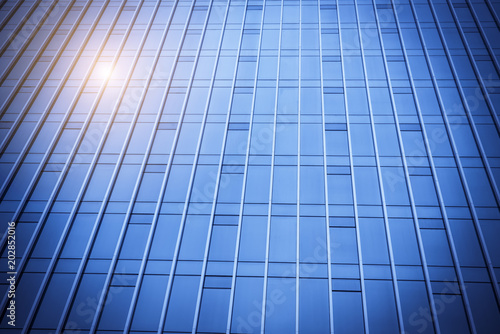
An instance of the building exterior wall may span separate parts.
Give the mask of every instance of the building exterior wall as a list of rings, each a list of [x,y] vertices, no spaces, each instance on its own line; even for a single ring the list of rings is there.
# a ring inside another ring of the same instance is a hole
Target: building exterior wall
[[[1,96],[0,215],[5,231],[1,240],[0,331],[7,333],[367,333],[487,334],[500,332],[500,242],[500,160],[499,1],[493,0],[129,0],[6,1],[0,2],[0,92]],[[12,322],[11,300],[15,302],[15,328]]]

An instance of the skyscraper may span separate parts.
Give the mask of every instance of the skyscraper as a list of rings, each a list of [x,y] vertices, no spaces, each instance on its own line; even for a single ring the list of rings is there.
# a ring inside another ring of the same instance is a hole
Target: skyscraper
[[[1,333],[341,333],[487,334],[500,332],[500,242],[500,156],[499,1],[493,0],[83,0],[0,1],[1,186],[0,213],[2,224]]]

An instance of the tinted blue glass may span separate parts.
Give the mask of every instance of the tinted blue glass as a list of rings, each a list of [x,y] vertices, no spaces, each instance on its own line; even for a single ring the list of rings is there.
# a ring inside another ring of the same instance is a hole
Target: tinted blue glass
[[[0,156],[0,216],[5,223],[0,246],[2,270],[16,276],[16,326],[8,325],[9,282],[0,283],[0,333],[60,333],[64,332],[197,333],[496,333],[500,324],[500,247],[497,239],[500,234],[500,112],[498,44],[500,22],[497,1],[278,0],[198,0],[70,1],[0,1]]]
[[[336,321],[334,323],[334,329],[337,331],[342,332],[346,331],[354,333],[364,333],[364,325],[361,293],[355,292],[334,291],[332,294],[334,302],[333,310]]]
[[[249,166],[247,174],[247,182],[248,184],[246,188],[245,202],[250,203],[264,203],[268,201],[269,193],[270,167],[266,166]]]
[[[42,278],[42,274],[38,273],[29,273],[18,283],[17,288],[20,289],[16,297],[22,300],[28,302],[32,302],[34,298],[33,290],[36,290],[40,283]],[[16,306],[16,318],[21,322],[26,320],[29,311],[28,304],[20,306],[18,309]],[[7,318],[2,319],[2,323],[1,323],[4,328],[8,328],[9,325],[6,323],[11,319]]]
[[[262,307],[262,299],[263,281],[261,278],[247,277],[238,277],[236,282],[235,297],[235,303],[232,316],[234,320],[232,323],[231,331],[237,333],[255,333],[259,332],[261,327]]]
[[[325,220],[321,218],[311,217],[302,217],[300,221],[300,242],[299,246],[300,250],[300,260],[304,262],[321,263],[326,263],[326,227]]]
[[[124,287],[120,286],[118,287],[110,287],[108,294],[109,302],[105,306],[102,312],[101,319],[99,322],[99,329],[106,330],[123,330],[126,319],[127,309],[131,299],[133,291],[133,287]]]
[[[77,258],[82,256],[84,252],[86,246],[86,242],[92,230],[95,220],[96,216],[91,214],[79,214],[75,219],[72,226],[66,242],[63,249],[62,253],[62,257],[69,258]]]
[[[239,259],[243,261],[263,261],[265,257],[266,251],[267,222],[267,217],[259,216],[245,216],[242,222],[242,227],[240,242]]]
[[[385,264],[389,263],[389,259],[387,247],[387,240],[383,219],[360,219],[360,224],[359,229],[361,238],[360,239],[363,258],[364,263],[369,264]]]
[[[438,315],[439,320],[441,327],[444,332],[451,333],[470,333],[467,321],[466,322],[465,311],[462,298],[460,295],[455,295],[449,296],[443,295],[439,295],[434,297],[435,299],[435,303],[440,306],[441,311]],[[446,299],[442,300],[444,296]]]
[[[493,328],[497,328],[500,324],[500,316],[494,304],[494,298],[490,283],[470,283],[467,285],[474,317],[474,319],[477,323],[477,333],[487,333]]]
[[[149,226],[143,225],[134,224],[128,226],[124,241],[124,243],[120,254],[120,258],[127,259],[141,259],[143,256],[143,252],[147,239],[149,230]]]
[[[158,321],[159,321],[161,314],[162,301],[168,280],[169,277],[157,275],[146,275],[144,278],[141,289],[141,295],[140,295],[132,324],[132,329],[150,330],[154,330]]]
[[[380,204],[380,195],[377,191],[373,191],[373,189],[379,189],[377,174],[377,169],[370,167],[355,167],[356,189],[359,204],[363,204],[372,205]]]
[[[303,166],[301,169],[301,183],[300,187],[301,191],[300,202],[303,204],[324,204],[324,171],[322,167]]]
[[[296,203],[297,199],[296,192],[297,186],[296,182],[289,182],[296,179],[297,168],[293,166],[275,166],[275,175],[273,189],[273,202],[278,203]]]
[[[406,330],[410,333],[434,333],[434,331],[430,318],[429,320],[430,310],[430,305],[426,293],[424,282],[406,281],[399,282],[399,287],[404,323]]]
[[[227,321],[227,316],[229,305],[230,289],[204,289],[203,294],[200,313],[200,317],[198,325],[198,330],[202,332],[221,332],[225,330]]]
[[[291,217],[272,217],[271,222],[269,253],[270,259],[272,261],[280,262],[295,261],[296,243],[296,232],[297,228],[295,219]]]
[[[149,256],[150,259],[171,259],[174,252],[178,234],[179,225],[181,217],[178,215],[160,215],[152,241],[151,248]]]
[[[34,251],[34,256],[43,257],[50,257],[52,254],[56,246],[52,241],[54,237],[56,237],[60,235],[64,227],[64,223],[67,219],[67,215],[63,214],[52,214],[50,218],[51,218],[45,226],[41,235],[35,246]]]
[[[453,265],[451,255],[448,244],[447,237],[444,230],[422,230],[421,233],[428,264],[432,265],[436,265],[445,266]]]
[[[266,313],[265,326],[265,332],[273,332],[278,331],[284,333],[293,333],[295,330],[295,280],[290,278],[269,278],[267,287],[266,304],[268,308]]]
[[[75,303],[71,308],[69,315],[67,328],[75,327],[85,329],[89,329],[93,318],[95,317],[96,312],[95,305],[90,304],[87,302],[87,298],[97,298],[99,292],[103,287],[106,275],[92,274],[87,274],[82,277],[81,285],[75,298]]]
[[[416,233],[413,220],[407,219],[394,219],[389,221],[392,246],[394,253],[394,262],[399,265],[420,265],[420,259],[419,248],[417,242]]]
[[[121,227],[122,227],[124,216],[115,214],[108,214],[103,217],[101,222],[97,236],[94,244],[92,248],[92,257],[97,258],[111,258],[114,251],[116,247],[116,243],[119,237]]]
[[[209,259],[212,260],[229,261],[233,259],[235,248],[235,243],[237,228],[236,226],[214,226],[212,230],[211,242],[209,252]]]
[[[165,330],[174,331],[190,331],[192,327],[196,303],[197,293],[200,279],[199,276],[177,276],[172,287],[172,295],[170,301],[169,309],[167,311],[167,317],[165,325]]]
[[[358,263],[357,244],[356,237],[354,228],[330,228],[331,242],[331,250],[332,262],[337,263]]]
[[[368,324],[370,332],[383,333],[399,333],[399,328],[397,318],[393,287],[391,281],[384,281],[366,280],[367,309],[369,309]]]
[[[328,304],[328,289],[327,280],[323,279],[301,279],[299,288],[302,294],[300,297],[299,314],[299,318],[300,332],[307,333],[329,332],[329,321],[327,302]]]
[[[192,215],[186,219],[186,224],[182,238],[181,246],[179,255],[181,259],[190,260],[199,260],[203,259],[204,254],[205,250],[205,244],[206,238],[208,231],[209,217],[200,215],[201,216],[196,216]]]
[[[48,293],[50,294],[50,298],[46,298],[42,304],[39,312],[35,321],[35,326],[44,327],[44,328],[56,326],[58,319],[57,314],[59,314],[63,308],[70,288],[70,283],[74,276],[70,274],[56,274],[52,279],[51,283],[48,289]]]

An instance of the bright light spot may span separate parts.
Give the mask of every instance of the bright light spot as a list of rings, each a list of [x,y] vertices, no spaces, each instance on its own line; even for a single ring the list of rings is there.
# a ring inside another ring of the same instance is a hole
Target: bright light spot
[[[97,63],[94,69],[93,78],[96,79],[104,80],[108,79],[111,75],[113,68],[112,68],[110,63],[103,62],[101,63]]]

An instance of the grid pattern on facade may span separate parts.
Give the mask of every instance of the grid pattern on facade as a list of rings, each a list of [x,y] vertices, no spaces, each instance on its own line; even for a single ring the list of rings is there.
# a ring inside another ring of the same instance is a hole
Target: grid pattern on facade
[[[16,221],[16,328],[8,325],[7,232],[1,237],[0,330],[6,333],[387,333],[490,334],[500,329],[500,243],[500,130],[499,1],[489,0],[88,0],[0,1],[0,215],[2,222]]]

